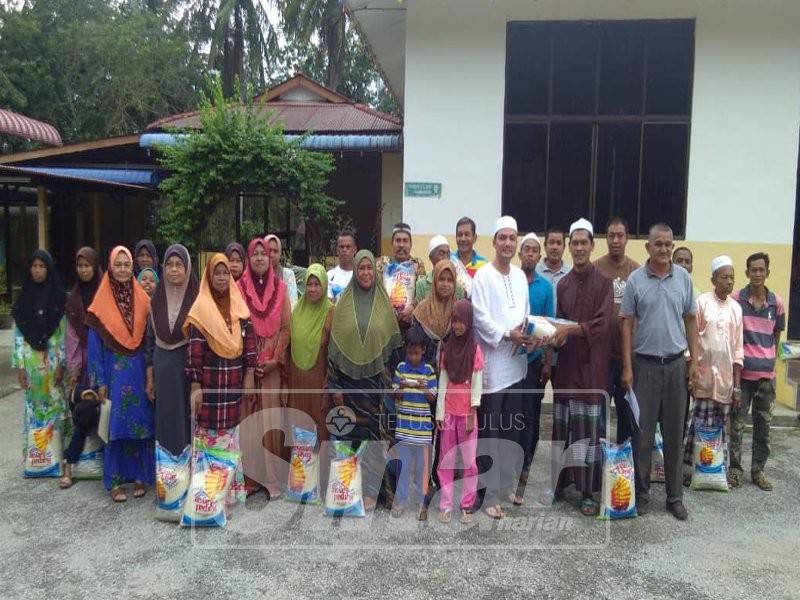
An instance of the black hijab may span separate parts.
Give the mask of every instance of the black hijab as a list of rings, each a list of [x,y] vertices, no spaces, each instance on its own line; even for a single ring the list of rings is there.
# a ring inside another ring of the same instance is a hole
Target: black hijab
[[[42,351],[47,349],[49,340],[58,327],[65,313],[66,293],[62,282],[54,267],[53,259],[47,251],[39,249],[33,255],[29,264],[28,274],[20,294],[12,310],[13,317],[25,340],[34,350]],[[47,271],[45,281],[36,284],[30,274],[30,267],[37,258],[45,264]]]
[[[93,276],[91,280],[84,282],[76,275],[76,281],[68,296],[66,306],[66,315],[73,329],[79,338],[81,345],[85,347],[87,339],[87,328],[85,324],[86,312],[93,299],[103,274],[96,251],[89,247],[81,247],[76,254],[76,267],[78,259],[82,258],[91,264],[93,271]]]

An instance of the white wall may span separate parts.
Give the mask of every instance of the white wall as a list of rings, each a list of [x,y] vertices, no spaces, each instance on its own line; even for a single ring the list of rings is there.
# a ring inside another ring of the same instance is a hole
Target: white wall
[[[398,153],[382,153],[381,189],[381,238],[391,238],[392,228],[395,223],[402,221],[403,207],[403,155]]]
[[[710,0],[571,0],[504,0],[409,0],[407,13],[404,130],[404,181],[440,181],[443,187],[441,200],[404,198],[403,217],[417,233],[451,232],[458,217],[469,213],[477,222],[479,233],[489,233],[501,207],[506,22],[512,20],[676,18],[696,18],[695,73],[690,158],[687,240],[758,240],[791,244],[795,196],[800,108],[800,2],[792,0],[714,2]],[[758,211],[758,227],[752,225],[754,209]]]

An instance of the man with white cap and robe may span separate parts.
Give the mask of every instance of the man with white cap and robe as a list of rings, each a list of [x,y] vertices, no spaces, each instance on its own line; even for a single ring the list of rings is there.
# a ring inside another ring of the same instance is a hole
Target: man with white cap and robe
[[[501,504],[504,495],[517,484],[524,453],[518,444],[523,417],[520,404],[524,399],[518,389],[527,372],[527,355],[516,351],[516,347],[533,345],[533,340],[523,333],[523,325],[529,313],[529,295],[527,278],[521,269],[510,263],[517,251],[517,223],[512,217],[502,216],[495,224],[493,242],[495,253],[493,260],[477,271],[473,280],[472,299],[476,337],[484,356],[483,393],[478,413],[480,489],[479,495],[485,514],[498,520],[504,516]],[[513,450],[507,441],[514,442]]]
[[[600,493],[602,457],[600,442],[601,427],[608,386],[613,317],[613,289],[611,280],[591,263],[591,253],[594,248],[593,225],[583,217],[570,225],[568,246],[573,262],[573,268],[558,284],[556,316],[575,323],[559,326],[549,342],[559,350],[559,366],[553,381],[553,471],[554,499],[564,499],[564,489],[572,482],[581,496],[579,508],[584,516],[595,516],[600,508],[593,494]],[[570,465],[565,464],[566,456]]]
[[[695,434],[698,427],[720,428],[727,456],[727,442],[726,427],[732,404],[737,407],[741,399],[740,382],[744,356],[743,345],[743,319],[741,306],[731,295],[734,285],[734,268],[730,257],[723,255],[712,259],[711,266],[713,291],[700,294],[697,300],[697,324],[699,340],[698,379],[693,391],[694,401],[688,424],[684,456],[685,469],[684,485],[691,483],[691,469]]]
[[[415,305],[421,303],[423,299],[429,295],[433,288],[433,273],[437,263],[443,260],[451,260],[450,249],[448,241],[443,235],[437,234],[430,239],[429,246],[429,257],[431,264],[431,270],[423,277],[419,277],[416,282],[415,299]],[[455,296],[457,300],[465,297],[463,286],[456,280],[456,285]]]
[[[541,403],[544,395],[544,388],[550,376],[550,366],[546,348],[537,348],[528,353],[528,364],[526,376],[523,382],[524,397],[522,407],[525,418],[525,423],[520,442],[525,452],[524,462],[516,491],[510,499],[515,505],[521,505],[530,469],[539,439]],[[527,279],[530,305],[530,314],[536,316],[555,317],[552,284],[535,269],[541,257],[542,244],[536,233],[530,232],[523,237],[520,245],[519,258],[521,268]]]

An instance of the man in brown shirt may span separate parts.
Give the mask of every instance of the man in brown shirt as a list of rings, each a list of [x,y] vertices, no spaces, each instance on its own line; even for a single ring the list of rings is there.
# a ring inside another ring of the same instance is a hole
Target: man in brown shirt
[[[641,265],[626,255],[628,225],[623,217],[614,217],[608,223],[606,230],[608,253],[595,261],[594,265],[613,282],[614,318],[612,341],[612,351],[609,395],[615,403],[617,415],[617,443],[621,443],[632,435],[634,424],[629,405],[625,398],[626,389],[619,383],[622,369],[621,346],[621,321],[618,316],[628,276]]]

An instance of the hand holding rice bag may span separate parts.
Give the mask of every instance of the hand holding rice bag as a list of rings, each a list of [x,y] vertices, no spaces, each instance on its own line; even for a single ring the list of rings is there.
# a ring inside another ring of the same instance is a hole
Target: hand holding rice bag
[[[362,492],[362,475],[361,462],[366,446],[366,442],[362,442],[356,451],[352,447],[352,442],[346,441],[334,441],[332,445],[334,455],[331,461],[329,480],[325,505],[325,514],[331,516],[343,516],[364,517],[366,513],[364,508]]]
[[[185,527],[224,527],[228,521],[225,509],[225,500],[234,478],[239,453],[204,447],[200,449],[195,448],[195,455],[196,459],[186,500],[184,506],[180,524]]]
[[[24,476],[33,478],[42,477],[60,477],[62,473],[62,457],[63,451],[60,432],[55,419],[45,421],[32,420],[29,424],[26,445],[24,467]]]
[[[600,510],[597,517],[600,520],[612,520],[635,517],[637,516],[636,508],[633,459],[631,441],[627,440],[622,444],[616,445],[603,438],[601,442],[604,461]]]
[[[723,427],[709,427],[696,425],[693,449],[693,467],[691,483],[691,489],[698,490],[704,490],[729,491],[725,461],[725,445],[723,441]]]
[[[317,435],[315,431],[306,430],[296,426],[293,429],[294,443],[291,452],[287,491],[286,496],[288,500],[304,503],[318,503],[320,499],[319,488],[319,457],[315,449],[317,442]]]
[[[183,511],[183,506],[188,494],[191,469],[191,459],[192,449],[190,444],[177,457],[164,448],[156,441],[155,453],[156,457],[156,518],[163,521],[180,522]]]

